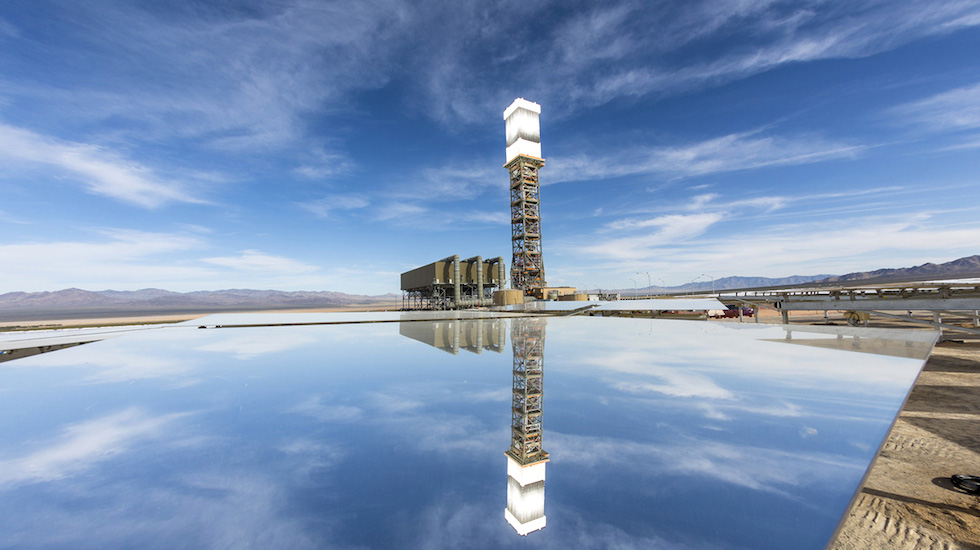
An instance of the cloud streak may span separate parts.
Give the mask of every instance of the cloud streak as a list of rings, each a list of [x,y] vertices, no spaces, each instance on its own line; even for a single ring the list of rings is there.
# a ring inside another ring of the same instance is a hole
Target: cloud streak
[[[790,223],[766,228],[761,232],[749,230],[715,234],[707,238],[691,239],[707,230],[708,225],[696,223],[702,218],[689,219],[681,216],[664,216],[677,221],[652,233],[614,238],[592,238],[588,251],[597,261],[598,268],[615,272],[647,270],[675,284],[689,282],[694,274],[707,272],[728,275],[765,273],[769,276],[786,276],[804,273],[844,273],[861,269],[911,265],[926,261],[947,261],[975,252],[975,244],[980,238],[980,227],[948,225],[927,215],[902,215],[900,220],[890,217],[861,218],[843,217],[848,223],[830,224],[825,221],[814,223]],[[868,265],[868,258],[880,256],[890,258],[889,265]],[[944,253],[936,255],[935,242],[944,242]],[[669,233],[685,234],[687,239],[664,237]],[[711,221],[721,223],[720,216]]]
[[[8,162],[50,166],[81,181],[89,192],[147,208],[155,208],[171,202],[200,203],[204,201],[189,194],[182,183],[160,177],[144,165],[127,159],[105,148],[88,144],[62,141],[40,135],[30,131],[0,123],[0,157]]]
[[[831,141],[811,136],[784,137],[780,136],[763,136],[754,131],[727,135],[681,146],[663,146],[635,147],[628,151],[611,153],[607,155],[581,155],[551,158],[547,183],[606,179],[629,176],[650,175],[672,179],[677,179],[777,166],[803,165],[829,161],[854,159],[866,150],[868,146]]]
[[[890,114],[903,123],[916,125],[937,132],[967,130],[974,130],[980,128],[980,82],[973,85],[954,89],[917,101],[898,106],[889,110]]]
[[[346,267],[336,267],[326,270],[312,263],[255,249],[247,249],[234,254],[208,256],[203,253],[214,248],[215,244],[199,235],[109,229],[98,232],[101,238],[82,240],[47,241],[0,245],[0,254],[20,259],[5,270],[3,282],[6,288],[27,291],[53,290],[74,287],[96,290],[111,288],[118,290],[135,290],[152,287],[178,291],[213,290],[233,288],[276,288],[282,290],[305,290],[337,284],[372,283],[382,294],[389,286],[384,283],[397,275],[378,267],[353,270]]]
[[[280,256],[266,254],[256,250],[244,250],[237,256],[203,258],[203,262],[231,269],[249,272],[272,273],[310,273],[318,270],[318,267]]]

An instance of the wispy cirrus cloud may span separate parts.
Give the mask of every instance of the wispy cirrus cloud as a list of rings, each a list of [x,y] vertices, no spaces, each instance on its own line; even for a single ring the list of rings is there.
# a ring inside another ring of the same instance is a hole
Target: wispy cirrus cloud
[[[112,229],[97,231],[97,238],[35,242],[12,244],[0,244],[0,254],[21,259],[4,271],[3,286],[8,290],[39,291],[77,287],[92,290],[111,288],[119,290],[135,290],[151,287],[179,291],[212,290],[235,288],[278,288],[284,290],[319,288],[341,281],[346,284],[356,281],[370,281],[380,289],[390,288],[382,282],[395,276],[380,267],[373,271],[348,269],[339,267],[327,270],[301,260],[249,248],[234,254],[204,256],[204,252],[214,248],[214,242],[199,234],[151,232]]]
[[[635,261],[636,259],[649,257],[652,251],[661,246],[671,246],[702,235],[713,225],[722,220],[723,216],[718,213],[705,213],[701,214],[662,216],[645,220],[623,220],[606,225],[606,230],[618,232],[643,230],[641,234],[618,238],[604,239],[584,247],[584,252],[599,258],[612,258]]]
[[[596,261],[597,269],[613,272],[634,272],[640,269],[655,273],[674,284],[689,282],[695,273],[714,273],[720,275],[753,275],[761,273],[776,277],[812,273],[844,273],[884,267],[898,267],[921,264],[925,261],[941,262],[976,253],[976,243],[980,238],[980,229],[966,225],[945,224],[942,217],[921,213],[895,216],[861,217],[843,216],[840,223],[818,222],[790,222],[766,227],[758,231],[746,229],[704,237],[698,237],[708,228],[707,221],[717,222],[721,219],[677,219],[649,234],[639,234],[626,237],[604,238],[599,233],[592,237],[588,251]],[[667,234],[675,231],[688,238],[682,239],[663,238]],[[944,242],[943,252],[937,253],[935,242]],[[559,247],[573,246],[567,243],[558,243]]]
[[[445,208],[432,208],[414,201],[410,202],[389,203],[381,205],[373,211],[373,215],[376,220],[403,226],[433,229],[439,229],[460,228],[459,224],[502,225],[509,224],[511,220],[508,212],[502,212],[498,210],[464,210]]]
[[[318,270],[318,267],[281,256],[266,254],[257,250],[245,250],[236,256],[211,257],[202,259],[203,262],[236,270],[266,273],[310,273]]]
[[[199,203],[204,202],[187,191],[185,183],[159,176],[150,168],[103,147],[89,144],[65,141],[43,136],[27,130],[0,123],[0,157],[11,163],[49,166],[79,180],[89,192],[148,208],[155,208],[171,202]]]
[[[637,147],[604,155],[580,155],[552,158],[547,183],[601,179],[648,174],[666,178],[676,179],[777,166],[803,165],[836,160],[855,159],[869,146],[828,140],[811,136],[764,136],[755,131],[727,135],[685,145]]]
[[[326,218],[331,216],[334,212],[342,210],[356,210],[366,208],[370,203],[366,197],[360,194],[354,193],[342,193],[338,194],[332,194],[319,199],[302,203],[298,203],[300,207],[312,213],[319,218]]]
[[[399,10],[396,2],[362,3],[355,6],[297,0],[259,7],[232,6],[217,10],[189,4],[158,10],[120,3],[107,3],[95,11],[83,6],[63,6],[62,18],[50,21],[53,29],[75,37],[73,48],[58,51],[63,63],[83,62],[91,78],[82,79],[69,93],[53,84],[18,78],[13,89],[49,104],[79,104],[86,108],[67,113],[71,121],[82,122],[118,117],[128,122],[129,138],[144,142],[191,138],[209,147],[227,151],[254,151],[261,148],[279,149],[304,135],[304,115],[319,111],[331,112],[347,105],[349,91],[376,87],[388,81],[391,66],[386,37],[398,30]]]
[[[610,2],[591,9],[550,13],[551,26],[543,31],[535,22],[535,15],[559,3],[553,1],[433,4],[395,0],[350,4],[294,0],[252,9],[209,10],[187,5],[170,14],[119,4],[107,4],[96,13],[79,6],[67,8],[65,34],[84,28],[93,31],[63,56],[67,63],[97,54],[107,62],[90,67],[98,86],[75,88],[69,94],[55,86],[20,80],[13,89],[54,103],[86,106],[68,113],[72,118],[109,118],[117,115],[136,123],[146,139],[193,138],[221,150],[281,148],[307,133],[303,116],[313,111],[329,115],[351,108],[352,94],[406,78],[409,98],[425,116],[452,125],[484,120],[514,95],[514,82],[528,82],[521,92],[554,106],[559,115],[621,98],[670,93],[725,83],[791,63],[872,55],[918,39],[980,25],[980,8],[968,1],[938,0],[927,7],[912,0],[886,3],[862,0],[842,4],[819,0],[803,4],[774,1],[686,2],[654,9],[633,1]],[[125,71],[144,76],[153,67],[155,78],[137,81],[108,77]],[[300,165],[299,174],[322,174],[323,166]],[[505,16],[519,5],[523,18]],[[441,18],[434,20],[429,16],[437,8]],[[542,62],[525,63],[532,54]],[[712,47],[727,40],[724,49]]]
[[[206,244],[199,237],[184,234],[162,233],[120,229],[102,229],[95,232],[104,239],[99,241],[42,242],[0,245],[0,252],[8,257],[17,257],[23,260],[40,257],[46,257],[73,264],[80,259],[88,258],[95,262],[104,262],[109,263],[114,259],[124,260],[145,258],[160,254],[197,249]]]
[[[900,105],[888,110],[888,114],[892,116],[903,124],[912,124],[935,132],[973,130],[980,128],[980,83],[949,90],[924,99]]]
[[[12,24],[8,21],[0,17],[0,38],[5,37],[16,38],[20,38],[20,31]]]
[[[864,57],[888,51],[925,37],[937,36],[980,25],[980,7],[971,2],[951,0],[933,2],[926,6],[913,0],[883,3],[873,0],[858,0],[844,5],[826,0],[794,3],[773,0],[712,2],[699,1],[659,5],[654,10],[642,3],[624,0],[570,13],[543,34],[501,15],[509,7],[487,8],[474,17],[471,8],[461,6],[443,13],[457,24],[443,25],[431,57],[415,63],[427,98],[439,98],[427,113],[447,122],[474,121],[500,109],[509,94],[498,91],[495,81],[504,73],[526,83],[524,95],[557,107],[551,112],[559,117],[621,98],[674,95],[686,91],[716,86],[788,65],[820,60]],[[488,59],[479,58],[470,42],[473,36],[484,36],[489,41],[501,40],[496,57]],[[527,22],[548,2],[533,2],[524,6]],[[542,61],[530,65],[521,62],[531,56]]]

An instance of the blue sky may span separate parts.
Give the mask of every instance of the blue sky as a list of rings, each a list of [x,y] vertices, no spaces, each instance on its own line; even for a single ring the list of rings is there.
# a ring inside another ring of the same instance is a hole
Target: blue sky
[[[373,294],[398,291],[398,273],[452,254],[511,257],[502,111],[518,96],[541,103],[543,249],[548,283],[605,288],[674,284],[732,275],[767,276],[845,272],[946,261],[980,252],[980,3],[973,1],[711,1],[613,2],[315,1],[309,0],[184,2],[11,0],[0,6],[0,291],[163,288],[180,291],[232,288],[327,290]]]

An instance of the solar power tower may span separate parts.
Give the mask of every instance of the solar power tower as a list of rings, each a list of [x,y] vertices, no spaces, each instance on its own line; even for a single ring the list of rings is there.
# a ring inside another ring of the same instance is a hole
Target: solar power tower
[[[511,273],[511,288],[522,290],[526,294],[531,294],[531,289],[547,286],[542,258],[539,185],[538,172],[545,162],[541,155],[539,120],[541,109],[539,104],[518,97],[503,113],[506,129],[506,163],[504,167],[509,170],[512,223],[512,245],[513,253]]]
[[[508,476],[506,520],[522,536],[545,527],[544,503],[545,468],[550,456],[542,447],[543,429],[543,355],[546,320],[541,318],[512,319],[513,377],[512,392],[511,447],[506,451]]]

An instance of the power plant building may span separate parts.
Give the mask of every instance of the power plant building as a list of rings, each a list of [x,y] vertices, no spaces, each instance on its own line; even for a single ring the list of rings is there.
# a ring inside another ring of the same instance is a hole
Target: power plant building
[[[447,310],[489,306],[493,305],[493,291],[502,288],[505,281],[506,268],[502,256],[486,261],[480,255],[462,261],[457,254],[401,274],[401,289],[403,293],[403,309],[418,309]]]

